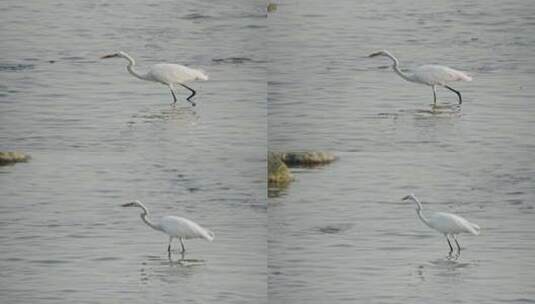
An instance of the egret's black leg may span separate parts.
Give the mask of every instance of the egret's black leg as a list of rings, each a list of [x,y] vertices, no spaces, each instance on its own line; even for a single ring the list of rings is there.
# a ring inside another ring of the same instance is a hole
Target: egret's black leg
[[[448,89],[452,91],[458,95],[459,100],[459,104],[462,104],[462,100],[461,93],[458,91],[448,86],[444,86]]]
[[[177,100],[176,96],[173,90],[174,89],[170,89],[171,92],[174,100],[173,105],[176,104]]]
[[[437,87],[433,86],[432,87],[434,98],[434,104],[436,104],[437,97],[436,96],[436,88]]]
[[[454,239],[456,244],[458,248],[458,254],[460,255],[461,248],[460,245],[457,240],[455,236],[454,235]]]
[[[167,248],[169,255],[171,252],[171,248],[172,238],[169,238],[169,242],[168,249]]]
[[[192,101],[191,102],[191,98],[195,96],[196,95],[196,91],[189,87],[183,84],[179,84],[182,86],[187,89],[191,91],[191,95],[185,99],[193,105],[191,106],[195,106],[197,104]]]
[[[446,236],[446,237],[448,244],[450,248],[450,254],[449,252],[450,256],[453,252],[453,248],[447,235]]]
[[[180,240],[181,247],[182,249],[181,253],[184,254],[185,253],[185,249],[182,238],[178,239]]]

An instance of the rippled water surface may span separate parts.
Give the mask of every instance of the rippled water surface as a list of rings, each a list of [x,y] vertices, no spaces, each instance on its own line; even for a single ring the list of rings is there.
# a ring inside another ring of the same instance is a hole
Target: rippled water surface
[[[259,34],[265,27],[263,4],[249,1],[52,1],[1,1],[0,9],[0,150],[21,150],[33,156],[31,162],[0,168],[0,240],[0,303],[262,303],[266,301],[266,219],[265,194],[266,108],[265,61]],[[190,83],[199,92],[195,99],[198,105],[194,109],[184,100],[189,92],[179,90],[179,105],[170,107],[172,97],[164,86],[135,79],[125,69],[126,61],[119,59],[98,60],[100,56],[119,50],[128,51],[138,62],[140,71],[157,62],[179,63],[204,69],[210,76],[210,81]],[[137,210],[118,207],[134,198],[144,201],[155,218],[167,214],[180,215],[195,220],[216,233],[215,242],[186,241],[187,254],[182,261],[176,252],[170,262],[167,257],[167,237],[144,225]]]
[[[534,7],[525,1],[311,1],[284,1],[268,19],[270,48],[268,77],[269,147],[273,150],[332,150],[340,157],[338,161],[322,168],[293,170],[297,180],[285,189],[272,189],[269,205],[269,296],[272,303],[535,303],[535,212],[535,104],[535,62],[532,55],[535,47]],[[438,88],[439,106],[433,108],[431,88],[406,82],[393,73],[388,58],[366,58],[376,49],[388,49],[400,59],[402,68],[410,68],[419,64],[436,63],[467,71],[475,80],[451,85],[463,93],[464,104],[458,108],[455,94]],[[480,225],[482,229],[480,237],[461,235],[462,254],[458,260],[447,260],[448,246],[443,237],[419,222],[412,203],[402,202],[400,198],[413,191],[423,200],[425,211],[443,211],[456,213]]]
[[[285,1],[266,19],[263,1],[178,1],[1,1],[0,9],[0,150],[21,150],[33,156],[31,162],[0,168],[0,269],[0,303],[265,303],[268,298],[271,303],[535,303],[535,278],[535,166],[535,76],[535,10],[527,1]],[[195,109],[183,100],[189,92],[179,89],[179,105],[170,107],[171,97],[166,87],[136,79],[127,73],[123,59],[99,60],[100,55],[125,50],[138,60],[139,70],[158,62],[175,62],[206,70],[211,80],[191,84],[198,92]],[[439,63],[469,72],[475,81],[451,85],[462,92],[465,101],[460,108],[453,93],[438,89],[439,104],[433,108],[430,88],[406,82],[390,71],[388,58],[367,58],[368,53],[384,47],[399,57],[403,69],[426,63]],[[167,258],[167,237],[142,224],[138,210],[120,208],[120,204],[135,199],[143,200],[156,218],[167,213],[188,217],[216,232],[215,242],[186,241],[187,255]],[[265,161],[266,140],[271,150],[331,150],[340,160],[322,168],[294,168],[295,181],[286,188],[272,189],[266,213]],[[455,212],[482,226],[481,236],[460,235],[463,252],[457,260],[446,259],[448,248],[445,239],[419,222],[412,204],[399,199],[413,191],[423,200],[425,210]]]

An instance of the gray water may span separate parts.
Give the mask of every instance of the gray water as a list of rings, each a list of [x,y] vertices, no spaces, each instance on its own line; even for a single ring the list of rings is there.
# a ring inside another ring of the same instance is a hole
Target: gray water
[[[265,28],[264,4],[248,1],[128,1],[1,1],[0,9],[0,151],[21,150],[33,156],[31,162],[0,168],[0,241],[0,303],[261,303],[266,301],[266,210],[265,199],[266,107],[265,62],[259,35]],[[140,71],[157,62],[179,63],[203,69],[210,75],[210,81],[190,83],[199,93],[194,98],[198,105],[193,109],[185,100],[190,92],[179,90],[179,105],[171,108],[172,97],[166,87],[136,79],[127,73],[125,59],[99,60],[100,56],[119,50],[127,51],[137,60]],[[148,228],[139,217],[139,211],[119,206],[134,199],[143,200],[155,218],[168,214],[187,217],[214,231],[216,235],[215,242],[187,241],[184,261],[175,251],[171,262],[167,257],[167,236]]]
[[[264,2],[239,1],[122,1],[86,3],[82,1],[1,1],[0,12],[0,150],[22,150],[34,157],[28,163],[0,168],[0,270],[0,303],[264,303],[385,303],[535,303],[534,207],[535,203],[534,78],[535,14],[532,4],[522,1],[331,1],[284,1],[266,20]],[[99,56],[120,50],[127,51],[138,60],[139,70],[158,62],[180,63],[206,70],[211,80],[191,84],[198,92],[195,109],[183,100],[189,92],[181,90],[177,107],[170,107],[171,96],[164,86],[137,80],[126,72],[124,59],[98,60]],[[441,63],[470,73],[475,81],[452,85],[463,93],[465,102],[459,108],[454,94],[439,88],[439,107],[432,107],[431,89],[403,81],[389,69],[389,60],[365,57],[372,51],[385,48],[398,56],[404,69],[423,63]],[[118,206],[133,199],[143,200],[156,218],[167,213],[189,217],[217,233],[215,242],[186,241],[187,252],[183,260],[176,251],[170,261],[166,255],[167,237],[145,226],[139,218],[139,211]],[[271,150],[331,150],[341,159],[326,167],[293,169],[297,180],[286,189],[272,188],[266,213],[265,142]],[[462,255],[456,260],[447,259],[448,248],[445,239],[419,222],[412,205],[399,199],[411,191],[423,200],[426,211],[449,211],[463,216],[483,227],[481,236],[461,235]]]
[[[268,207],[269,237],[268,245],[269,299],[274,303],[535,303],[535,166],[535,86],[535,61],[532,56],[535,45],[535,11],[531,2],[520,1],[284,1],[268,19],[270,47],[268,77],[268,145],[271,150],[331,150],[341,157],[338,161],[322,168],[293,170],[297,180],[286,189],[272,189]],[[390,69],[391,62],[386,58],[366,58],[376,49],[388,49],[400,59],[402,69],[428,63],[442,64],[466,71],[474,77],[473,82],[451,84],[464,96],[464,103],[458,108],[455,94],[438,88],[439,107],[432,108],[431,88],[404,81]],[[481,236],[460,235],[459,240],[463,249],[457,261],[446,259],[449,249],[445,238],[418,221],[413,203],[402,202],[400,198],[413,191],[424,203],[425,211],[443,211],[457,213],[482,227]]]

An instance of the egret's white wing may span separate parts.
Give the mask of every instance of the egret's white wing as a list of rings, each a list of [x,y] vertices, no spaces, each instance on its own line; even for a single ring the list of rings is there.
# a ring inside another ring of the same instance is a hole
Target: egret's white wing
[[[160,226],[163,231],[170,235],[178,237],[185,239],[202,238],[211,241],[214,239],[214,234],[210,231],[202,227],[196,223],[188,219],[180,217],[174,216],[164,216],[160,221]]]
[[[148,73],[154,80],[165,84],[169,84],[182,83],[193,80],[207,80],[208,78],[204,72],[184,66],[183,65],[162,63],[160,64],[153,65]]]
[[[413,70],[413,76],[417,81],[431,85],[445,85],[449,82],[462,80],[466,81],[470,81],[473,79],[464,72],[453,69],[445,66],[437,65],[424,65],[420,66]]]
[[[437,230],[444,233],[452,233],[454,234],[464,232],[471,233],[475,235],[479,235],[479,229],[475,229],[480,227],[469,222],[465,219],[461,217],[454,214],[448,213],[438,212],[431,215],[428,220],[431,225]]]

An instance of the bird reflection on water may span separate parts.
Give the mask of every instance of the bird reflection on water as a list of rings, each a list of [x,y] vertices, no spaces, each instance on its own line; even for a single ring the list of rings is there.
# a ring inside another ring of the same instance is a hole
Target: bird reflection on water
[[[170,121],[174,121],[180,124],[187,125],[195,125],[200,119],[199,114],[192,108],[177,107],[173,107],[169,109],[168,107],[162,108],[146,107],[148,108],[143,109],[137,114],[132,115],[132,119],[131,124],[136,124],[140,120],[139,122],[146,123],[154,123]]]
[[[424,264],[417,265],[416,269],[416,273],[418,277],[421,281],[426,281],[426,278],[432,277],[439,277],[460,278],[463,273],[465,269],[471,268],[478,265],[476,262],[461,262],[448,256],[449,257],[432,260]]]
[[[200,270],[200,267],[205,265],[205,259],[185,258],[185,254],[179,254],[179,258],[175,259],[170,256],[151,256],[153,255],[146,256],[147,260],[142,263],[140,270],[140,279],[141,283],[146,284],[155,279],[168,282],[183,279],[188,279]]]
[[[459,117],[462,115],[461,108],[460,104],[446,103],[440,104],[431,104],[430,107],[414,109],[402,109],[397,112],[382,112],[377,114],[372,118],[389,119],[396,120],[403,117],[407,115],[413,115],[417,119],[445,118],[450,118]]]

